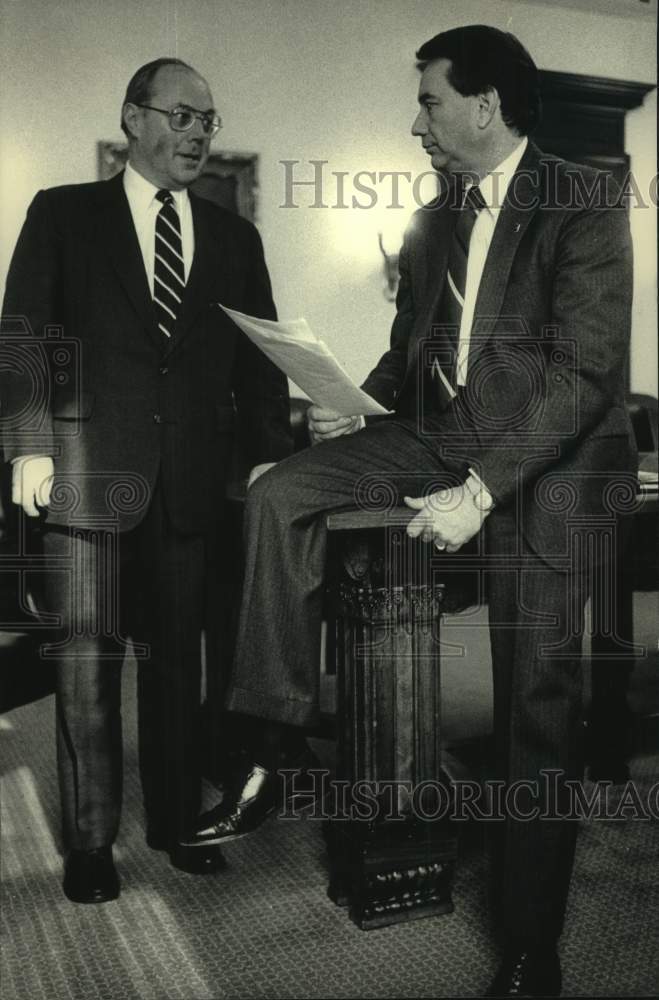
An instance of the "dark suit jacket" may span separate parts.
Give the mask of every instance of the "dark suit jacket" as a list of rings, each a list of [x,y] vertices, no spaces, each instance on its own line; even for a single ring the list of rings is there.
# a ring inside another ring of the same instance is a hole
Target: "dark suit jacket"
[[[5,339],[3,426],[5,458],[34,452],[55,457],[56,479],[48,520],[57,524],[109,517],[126,530],[140,521],[159,475],[166,505],[174,526],[184,532],[204,531],[212,524],[220,504],[234,434],[238,433],[250,463],[279,460],[291,451],[286,378],[247,340],[216,303],[267,318],[276,318],[260,237],[252,224],[191,193],[196,250],[175,333],[170,342],[158,331],[154,309],[121,175],[109,181],[40,191],[31,205],[10,266],[3,312],[5,333],[12,329],[19,335]]]
[[[636,457],[624,397],[624,373],[630,333],[632,282],[632,255],[628,220],[624,207],[605,207],[603,174],[543,154],[530,142],[515,175],[496,226],[479,289],[472,332],[466,390],[453,401],[422,398],[420,420],[414,414],[423,380],[418,375],[424,352],[447,346],[444,331],[434,331],[456,213],[451,208],[451,199],[442,198],[415,213],[400,255],[401,280],[390,347],[363,385],[381,403],[411,422],[431,450],[439,450],[448,465],[463,474],[474,466],[501,508],[516,504],[523,530],[532,547],[549,557],[567,555],[567,521],[609,515],[631,498],[611,491],[611,479],[628,474],[628,492],[633,490]],[[618,193],[608,184],[608,201],[615,201]]]

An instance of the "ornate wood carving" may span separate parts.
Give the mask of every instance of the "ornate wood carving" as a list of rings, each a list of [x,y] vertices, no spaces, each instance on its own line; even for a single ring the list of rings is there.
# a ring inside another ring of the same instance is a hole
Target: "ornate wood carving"
[[[440,729],[439,619],[441,610],[447,605],[447,586],[437,575],[437,562],[429,546],[407,538],[404,524],[388,523],[384,512],[373,530],[331,530],[341,525],[341,516],[329,518],[333,550],[328,577],[329,658],[335,662],[338,678],[338,778],[348,782],[351,792],[345,802],[346,813],[325,826],[331,869],[329,896],[340,905],[349,905],[351,918],[363,929],[452,911],[451,882],[457,848],[456,831],[445,816],[450,802],[450,784],[442,768]],[[350,513],[355,525],[372,523],[375,515],[357,511]],[[354,807],[367,791],[371,809],[355,814]],[[451,594],[451,607],[467,603],[467,597]]]

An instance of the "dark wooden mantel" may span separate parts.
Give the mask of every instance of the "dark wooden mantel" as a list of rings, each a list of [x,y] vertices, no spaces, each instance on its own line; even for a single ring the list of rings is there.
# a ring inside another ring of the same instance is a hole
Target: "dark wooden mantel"
[[[543,151],[557,155],[574,162],[586,164],[611,171],[618,182],[623,182],[629,167],[629,156],[625,147],[625,117],[629,111],[641,106],[646,95],[655,88],[653,84],[570,73],[540,70],[543,109],[541,121],[533,136],[534,140]]]

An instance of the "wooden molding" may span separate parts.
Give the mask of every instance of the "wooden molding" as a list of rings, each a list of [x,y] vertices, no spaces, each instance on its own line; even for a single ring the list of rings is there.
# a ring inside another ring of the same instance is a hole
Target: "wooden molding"
[[[624,113],[641,105],[646,95],[654,88],[654,84],[546,70],[540,70],[541,88],[543,103],[556,102],[600,106]]]

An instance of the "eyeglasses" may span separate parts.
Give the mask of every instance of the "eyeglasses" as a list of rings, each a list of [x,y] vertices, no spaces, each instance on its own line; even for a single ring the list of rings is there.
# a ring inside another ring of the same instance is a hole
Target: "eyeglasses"
[[[201,121],[204,132],[211,137],[215,136],[222,126],[222,120],[218,115],[207,112],[199,112],[184,105],[177,106],[171,110],[163,109],[144,104],[137,104],[138,107],[162,113],[168,116],[171,129],[178,132],[184,132],[189,130],[193,127],[195,120]]]

